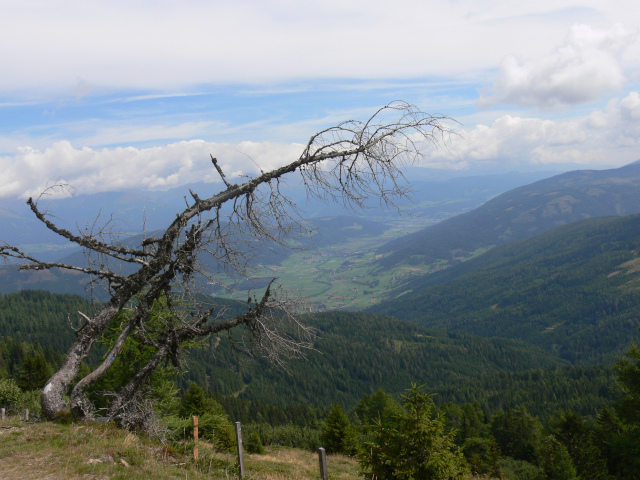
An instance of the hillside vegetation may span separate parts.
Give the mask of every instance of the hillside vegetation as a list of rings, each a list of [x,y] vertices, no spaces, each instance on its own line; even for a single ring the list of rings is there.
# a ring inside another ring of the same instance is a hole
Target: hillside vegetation
[[[2,470],[0,475],[3,480],[58,480],[81,479],[144,480],[155,479],[227,480],[238,477],[237,457],[229,452],[220,452],[204,439],[199,442],[199,461],[193,459],[193,442],[186,442],[182,449],[164,445],[143,435],[135,435],[112,425],[92,424],[80,424],[66,425],[47,422],[27,425],[16,417],[10,417],[6,422],[0,424],[0,463]],[[318,456],[308,450],[270,446],[262,455],[245,453],[245,477],[257,480],[314,480],[318,478]],[[338,454],[327,457],[332,477],[344,480],[354,480],[360,478],[358,460]]]
[[[532,238],[496,248],[472,260],[420,280],[410,285],[413,291],[377,307],[375,311],[391,314],[429,328],[441,328],[491,337],[520,339],[542,347],[573,363],[589,363],[614,362],[637,336],[638,319],[640,315],[640,297],[637,290],[640,285],[640,215],[591,219],[568,225]]]
[[[458,332],[431,330],[387,316],[342,312],[330,312],[310,316],[304,320],[316,328],[318,337],[304,359],[290,361],[284,371],[261,359],[233,353],[228,336],[210,338],[187,354],[187,372],[178,380],[184,388],[193,380],[211,392],[243,401],[260,402],[283,407],[296,404],[324,408],[334,403],[340,403],[350,408],[363,396],[381,388],[398,398],[413,381],[426,382],[437,403],[449,401],[466,402],[480,401],[487,411],[524,405],[536,414],[548,416],[550,400],[555,408],[571,408],[586,415],[593,415],[610,399],[611,367],[573,367],[555,353],[519,340],[485,337]],[[22,292],[0,296],[0,311],[4,312],[4,340],[0,340],[0,372],[19,378],[25,358],[42,356],[52,370],[58,367],[64,350],[58,349],[74,336],[66,317],[76,308],[89,308],[80,298],[39,292]],[[283,421],[295,421],[294,417],[309,418],[304,411],[293,409],[282,417]],[[245,305],[229,303],[230,314],[241,312]],[[251,420],[240,412],[246,407],[235,405],[239,418]],[[53,311],[58,313],[59,323],[50,323]],[[99,358],[99,350],[88,362],[94,366]],[[218,397],[220,401],[231,407],[235,402]],[[37,348],[30,346],[30,336],[37,340]],[[10,313],[15,306],[16,317]]]
[[[0,436],[0,455],[11,459],[6,470],[19,479],[25,465],[34,466],[35,475],[58,475],[60,471],[123,478],[179,478],[183,474],[196,478],[204,474],[219,478],[234,478],[234,459],[227,453],[232,447],[231,419],[243,421],[247,448],[260,451],[267,445],[266,455],[249,456],[253,478],[314,478],[308,462],[312,456],[289,447],[314,450],[319,446],[359,458],[360,467],[347,457],[333,457],[338,478],[356,478],[361,467],[373,472],[402,466],[404,460],[383,464],[368,456],[371,449],[380,449],[395,458],[419,459],[423,442],[442,441],[445,448],[438,450],[451,468],[457,468],[462,478],[471,478],[468,473],[519,480],[538,475],[554,476],[557,454],[565,455],[562,468],[581,473],[584,478],[606,478],[607,470],[624,472],[630,462],[627,451],[608,450],[609,440],[634,446],[623,425],[607,406],[616,399],[612,370],[595,366],[576,367],[541,348],[510,339],[489,339],[462,333],[427,330],[411,323],[378,315],[333,312],[308,318],[320,335],[307,361],[292,361],[285,373],[257,360],[247,362],[240,374],[232,372],[238,361],[228,348],[229,338],[214,338],[191,353],[188,378],[203,384],[185,382],[182,392],[175,389],[176,372],[169,367],[156,372],[148,398],[155,406],[134,429],[157,432],[160,424],[168,426],[166,441],[162,445],[109,426],[76,425],[66,430],[64,426],[44,424],[26,434],[12,427],[8,443]],[[0,343],[0,378],[0,402],[19,412],[26,406],[37,413],[37,396],[47,377],[34,374],[47,369],[46,347],[10,340]],[[104,400],[104,388],[118,388],[121,374],[135,362],[136,344],[132,344],[116,359],[105,382],[88,393]],[[189,460],[188,420],[193,414],[201,416],[202,458],[197,464]],[[417,385],[406,395],[407,387],[415,381],[427,384],[429,393],[422,393]],[[413,465],[416,470],[433,468],[421,460]],[[381,433],[395,426],[393,441]],[[623,367],[633,376],[637,368],[631,362]],[[72,446],[75,454],[67,459],[63,451]],[[385,422],[379,433],[374,419],[379,418]],[[240,389],[224,394],[218,387]],[[586,422],[581,416],[597,418],[597,423]],[[48,461],[53,455],[63,455],[63,460]],[[26,457],[36,445],[37,457]],[[412,448],[397,450],[404,441]],[[379,387],[388,384],[391,396]],[[399,393],[405,393],[402,407]]]

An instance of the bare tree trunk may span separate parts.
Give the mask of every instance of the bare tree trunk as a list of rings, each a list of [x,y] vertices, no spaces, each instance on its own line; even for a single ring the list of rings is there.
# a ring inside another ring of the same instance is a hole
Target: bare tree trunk
[[[68,389],[79,371],[81,363],[87,357],[94,342],[110,321],[122,307],[112,302],[105,306],[97,316],[78,331],[78,337],[70,349],[62,366],[50,379],[43,389],[41,396],[42,412],[47,419],[54,420],[57,414],[62,411],[69,411],[70,407],[65,398]]]
[[[99,367],[79,381],[73,389],[70,396],[71,411],[74,417],[78,419],[86,418],[90,413],[93,407],[91,403],[86,401],[85,396],[86,388],[95,381],[110,368],[116,358],[122,349],[127,338],[133,326],[133,321],[130,321],[123,329],[118,338],[113,348],[107,355],[105,359]]]
[[[50,420],[54,420],[57,414],[62,411],[69,410],[69,406],[64,398],[66,391],[78,372],[82,361],[86,358],[95,339],[96,338],[88,335],[84,335],[78,339],[69,350],[64,363],[60,369],[53,375],[44,388],[41,395],[41,401],[42,411],[46,418]]]

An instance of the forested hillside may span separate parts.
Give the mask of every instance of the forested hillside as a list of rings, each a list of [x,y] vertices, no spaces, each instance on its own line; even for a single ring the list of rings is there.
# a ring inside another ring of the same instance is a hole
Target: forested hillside
[[[389,268],[399,264],[432,264],[440,260],[449,262],[466,258],[475,251],[525,238],[529,238],[565,224],[588,218],[612,215],[624,215],[640,212],[640,162],[619,168],[599,171],[586,170],[569,172],[514,189],[500,195],[474,210],[446,220],[436,225],[391,241],[380,248],[378,252],[385,255],[379,262],[382,267]]]
[[[0,338],[6,339],[10,338],[17,342],[25,342],[36,343],[60,352],[66,352],[75,338],[72,326],[77,327],[79,318],[76,312],[80,311],[88,315],[92,313],[95,306],[81,296],[73,295],[54,294],[44,291],[28,290],[17,294],[0,294]]]
[[[592,416],[611,398],[612,372],[610,367],[573,367],[552,353],[520,341],[476,336],[458,332],[431,331],[390,317],[342,312],[332,312],[317,315],[308,321],[318,329],[318,338],[306,359],[290,361],[284,371],[258,359],[246,359],[238,371],[238,362],[231,355],[225,338],[210,340],[202,349],[193,351],[186,379],[192,379],[212,391],[245,399],[280,405],[302,404],[320,407],[338,403],[350,408],[365,394],[370,394],[381,388],[399,398],[412,382],[424,382],[436,396],[436,402],[472,402],[477,400],[489,411],[523,405],[536,414],[550,415],[552,409],[572,409]]]
[[[426,329],[415,324],[385,316],[358,313],[330,312],[307,317],[304,321],[317,329],[317,339],[305,359],[291,360],[284,371],[261,359],[234,352],[227,336],[209,338],[187,354],[187,371],[177,381],[185,387],[193,380],[210,392],[283,407],[294,404],[324,407],[336,402],[351,407],[363,396],[382,388],[398,398],[412,382],[425,382],[431,391],[439,394],[435,401],[471,402],[478,399],[487,410],[525,405],[534,413],[548,414],[546,405],[573,409],[592,416],[608,400],[612,369],[603,367],[574,368],[554,353],[521,341]],[[78,310],[85,311],[92,306],[79,297],[26,291],[0,296],[4,345],[4,370],[15,376],[20,372],[25,358],[33,351],[44,352],[50,369],[58,366],[59,360],[74,336],[67,318]],[[217,303],[227,305],[229,315],[242,312],[246,305],[218,299]],[[100,355],[99,345],[88,364],[96,365]]]
[[[266,362],[258,360],[245,364],[241,376],[223,367],[237,365],[228,348],[228,338],[210,339],[204,349],[192,352],[188,376],[214,391],[230,394],[241,392],[241,397],[280,403],[305,403],[313,405],[330,404],[336,402],[351,405],[365,393],[374,393],[379,387],[391,392],[403,392],[411,382],[425,381],[434,389],[460,384],[482,375],[497,372],[514,372],[532,369],[543,369],[565,364],[553,355],[521,342],[503,339],[488,339],[470,335],[428,331],[410,323],[391,318],[366,314],[331,312],[316,315],[304,321],[317,328],[318,338],[306,359],[288,362],[285,372],[271,367]]]
[[[430,328],[445,328],[450,331],[463,331],[489,337],[517,338],[542,347],[573,363],[611,363],[628,348],[629,343],[638,338],[638,320],[640,316],[639,276],[640,254],[640,215],[591,219],[565,226],[533,238],[498,247],[472,260],[412,283],[413,291],[374,309],[378,312],[392,314]]]

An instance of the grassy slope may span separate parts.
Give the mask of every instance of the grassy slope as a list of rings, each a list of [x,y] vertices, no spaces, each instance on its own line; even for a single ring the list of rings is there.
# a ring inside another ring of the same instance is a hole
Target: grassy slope
[[[147,438],[137,436],[109,425],[95,424],[64,425],[45,422],[37,424],[25,424],[16,417],[11,417],[0,425],[0,475],[3,480],[42,480],[102,479],[121,480],[174,479],[230,479],[237,478],[236,456],[229,454],[213,452],[204,441],[199,444],[199,461],[195,462],[190,454],[190,444],[185,445],[185,454],[163,450],[162,445]],[[304,450],[276,447],[268,447],[265,455],[250,455],[245,453],[245,478],[260,480],[302,480],[318,478],[318,458],[316,454]],[[358,478],[359,466],[355,460],[341,455],[328,455],[330,478],[349,480]]]

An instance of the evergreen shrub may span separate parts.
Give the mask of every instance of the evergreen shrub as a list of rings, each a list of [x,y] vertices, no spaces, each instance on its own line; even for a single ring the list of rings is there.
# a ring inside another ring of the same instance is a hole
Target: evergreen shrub
[[[0,407],[5,408],[7,412],[19,408],[19,403],[22,398],[22,391],[13,379],[2,379],[0,382]]]

